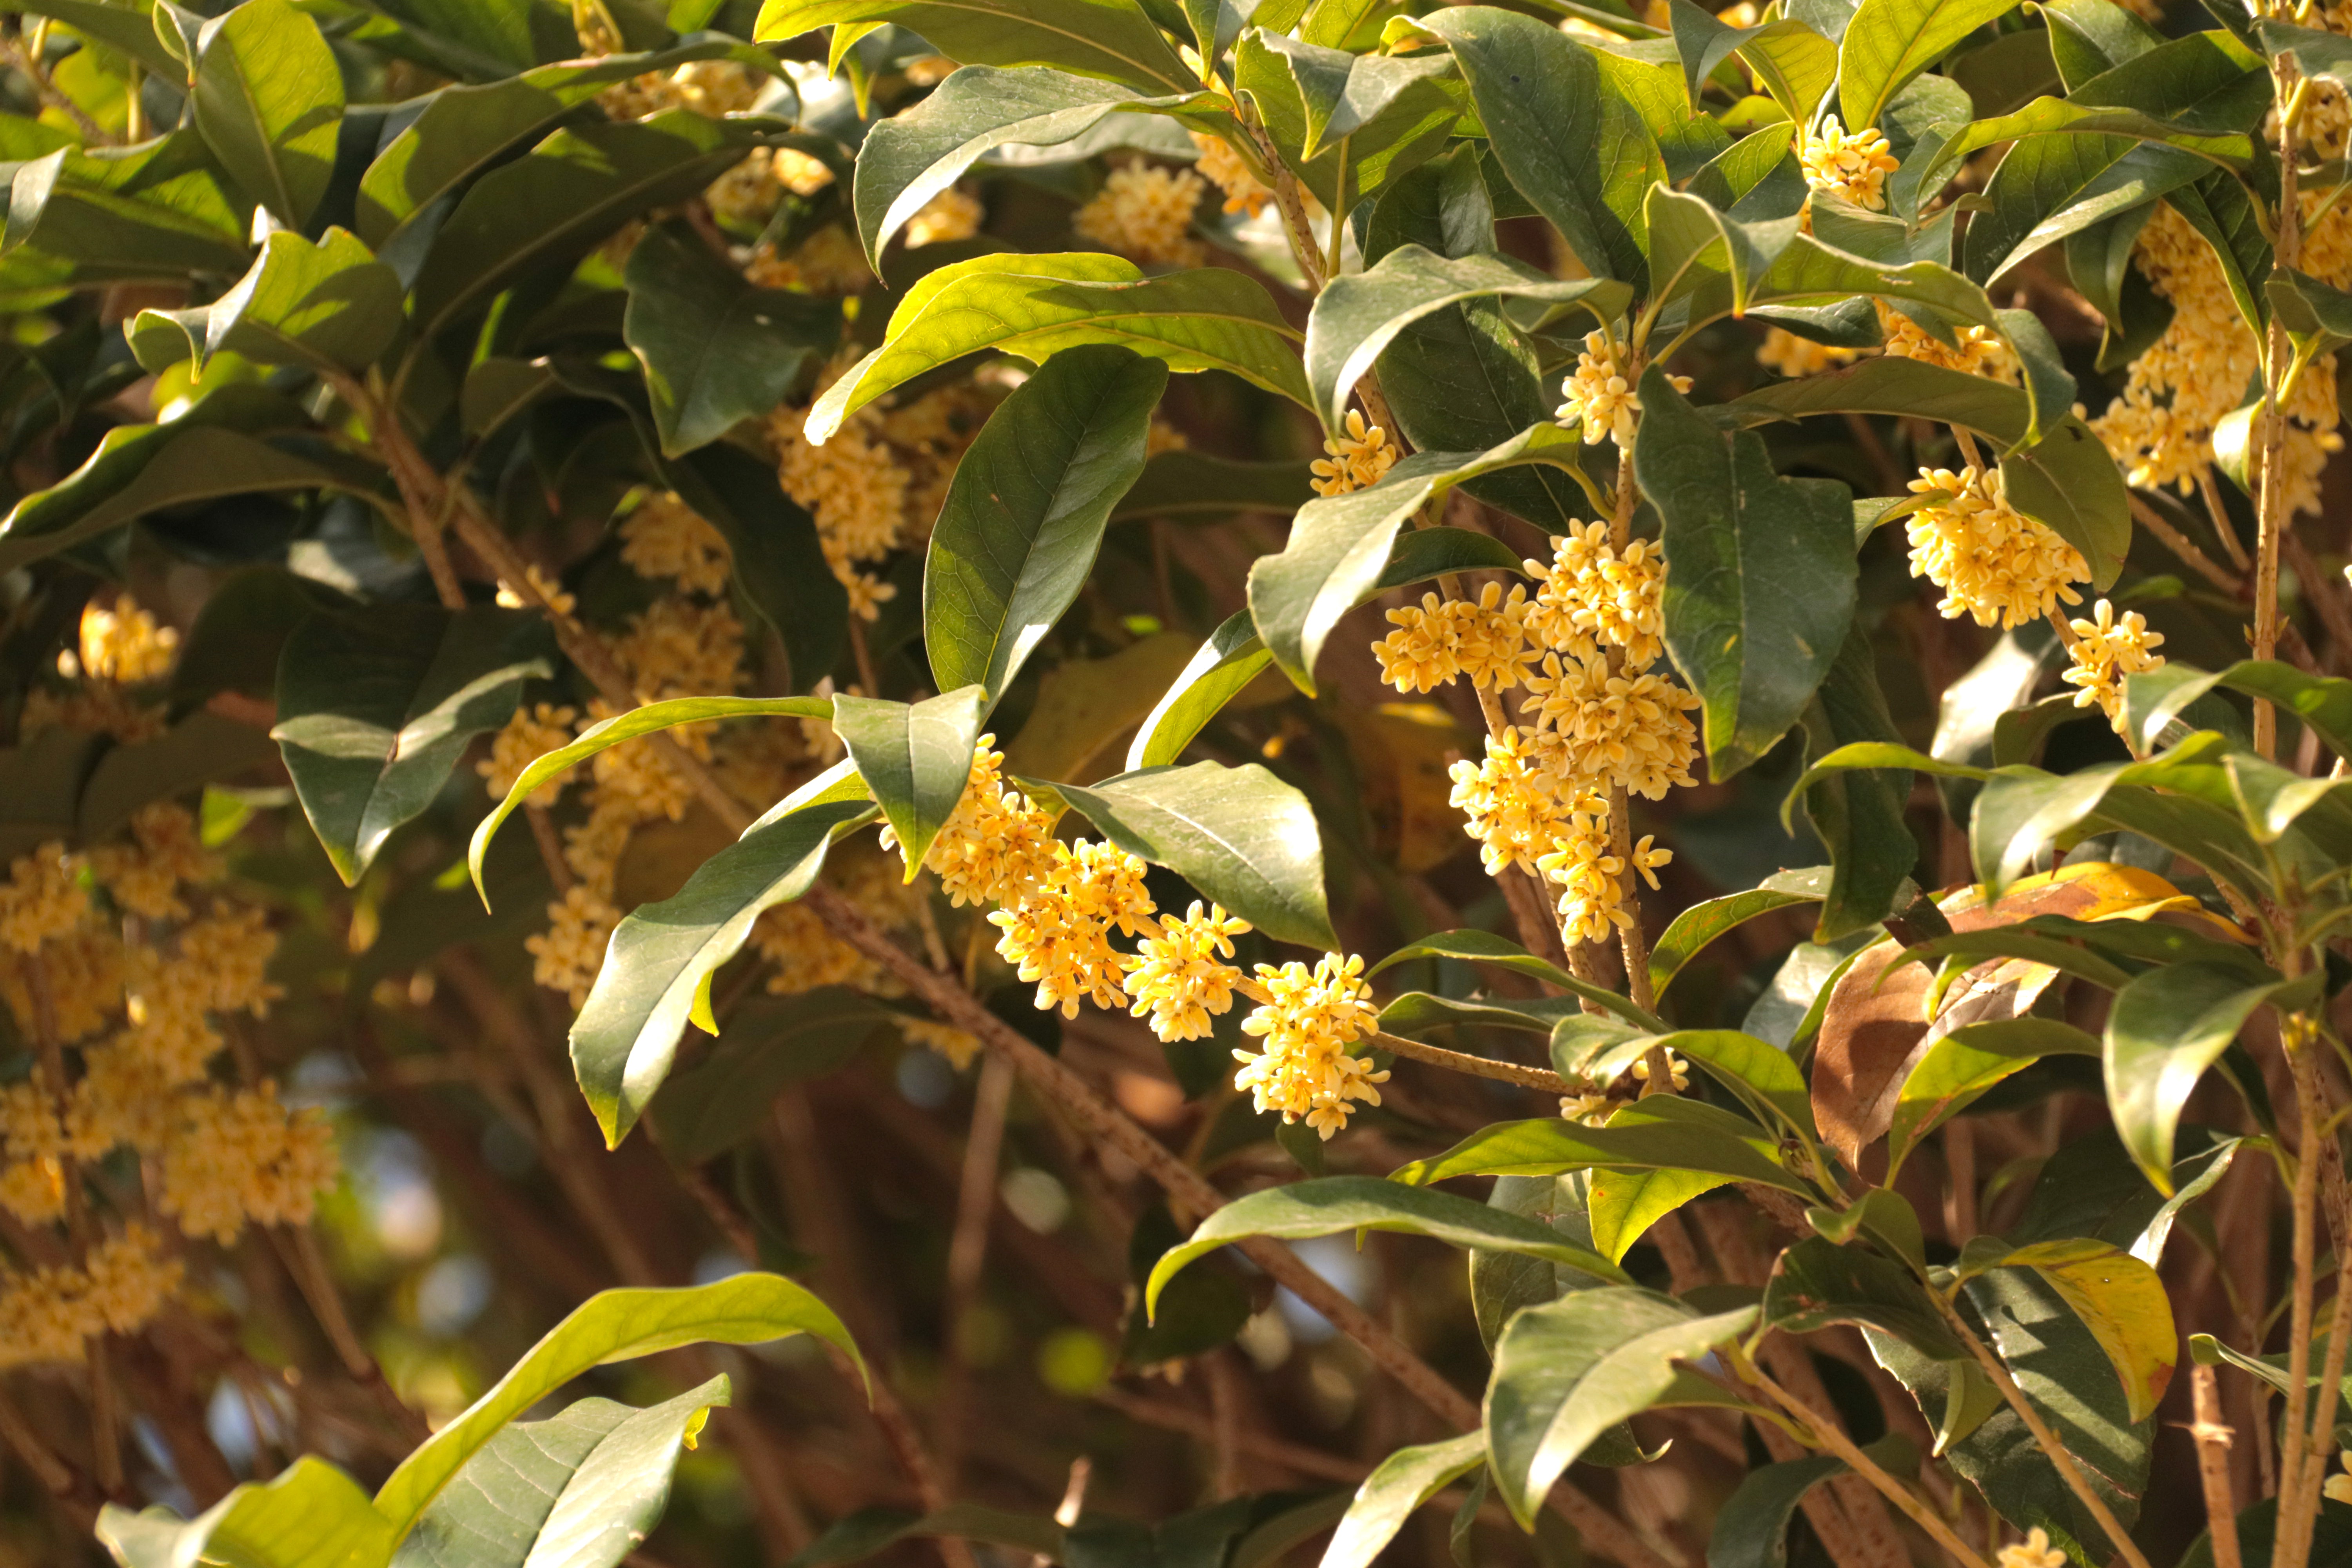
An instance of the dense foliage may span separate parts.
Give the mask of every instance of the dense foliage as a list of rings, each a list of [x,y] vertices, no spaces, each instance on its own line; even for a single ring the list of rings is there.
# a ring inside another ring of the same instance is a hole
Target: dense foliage
[[[1648,0],[1424,6],[1365,0],[20,0],[0,29],[0,400],[9,463],[0,563],[0,1561],[278,1568],[1031,1559],[1079,1568],[1604,1561],[1633,1568],[2323,1564],[2352,1558],[2347,1058],[2336,1022],[2352,905],[2352,636],[2334,354],[2352,340],[2352,10],[2233,0]]]

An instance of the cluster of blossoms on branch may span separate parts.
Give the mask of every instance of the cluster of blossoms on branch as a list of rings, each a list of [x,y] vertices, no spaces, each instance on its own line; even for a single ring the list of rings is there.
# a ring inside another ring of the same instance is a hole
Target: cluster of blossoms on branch
[[[277,942],[264,910],[226,889],[221,858],[204,845],[193,813],[162,801],[139,809],[120,838],[74,853],[53,842],[15,858],[0,886],[0,999],[35,1060],[31,1075],[0,1090],[0,1204],[14,1223],[12,1241],[32,1267],[0,1276],[0,1365],[79,1362],[90,1337],[140,1330],[180,1289],[191,1241],[232,1242],[247,1225],[303,1225],[340,1172],[331,1127],[315,1112],[284,1105],[273,1081],[226,1063],[232,1019],[264,1016],[282,993],[266,973]],[[59,662],[72,686],[27,709],[38,723],[146,734],[161,724],[162,706],[146,700],[152,683],[168,673],[177,639],[126,597],[84,612],[78,654]]]

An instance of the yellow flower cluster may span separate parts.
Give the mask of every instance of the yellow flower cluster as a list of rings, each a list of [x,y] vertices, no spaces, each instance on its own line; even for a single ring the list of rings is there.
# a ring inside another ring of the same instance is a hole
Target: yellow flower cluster
[[[1317,459],[1310,465],[1311,487],[1319,496],[1335,496],[1367,488],[1378,482],[1396,462],[1399,452],[1381,426],[1368,426],[1361,412],[1351,409],[1347,412],[1342,430],[1324,439],[1325,458]]]
[[[180,637],[176,629],[163,626],[125,595],[121,595],[110,609],[92,600],[81,613],[78,638],[81,673],[93,679],[131,685],[156,679],[170,672]]]
[[[1054,814],[1005,788],[1001,776],[1003,754],[993,750],[993,733],[979,737],[963,795],[924,857],[924,867],[938,876],[953,906],[1013,902],[1048,875],[1055,862]],[[897,847],[896,837],[886,823],[880,833],[884,847]]]
[[[1905,314],[1877,300],[1877,310],[1885,337],[1884,353],[1889,356],[1910,359],[1971,374],[2016,384],[2020,372],[2013,355],[1993,330],[1980,325],[1956,329],[1957,344],[1946,344]]]
[[[845,986],[877,995],[902,994],[904,987],[871,959],[835,935],[808,904],[794,902],[766,910],[751,931],[751,944],[772,966],[763,987],[769,994],[795,994],[825,986]],[[917,921],[919,891],[907,887],[887,858],[862,845],[844,844],[828,858],[827,871],[845,896],[874,922],[889,929],[902,929]]]
[[[1803,337],[1779,327],[1771,327],[1757,351],[1757,362],[1777,374],[1792,380],[1847,366],[1862,356],[1863,351],[1832,346]]]
[[[1263,1051],[1236,1050],[1236,1088],[1251,1091],[1257,1112],[1278,1111],[1286,1122],[1304,1121],[1327,1140],[1344,1126],[1357,1103],[1380,1104],[1379,1086],[1390,1077],[1369,1058],[1351,1055],[1347,1047],[1377,1032],[1378,1011],[1361,977],[1362,958],[1326,953],[1311,971],[1298,962],[1256,967],[1257,980],[1268,996],[1242,1024],[1243,1032],[1264,1039]]]
[[[1628,868],[1639,874],[1654,890],[1659,885],[1654,871],[1672,859],[1672,851],[1654,847],[1654,838],[1646,835],[1627,857],[1614,853],[1607,798],[1595,795],[1580,804],[1600,809],[1565,812],[1549,851],[1538,858],[1537,866],[1545,878],[1561,889],[1557,906],[1564,936],[1575,941],[1606,942],[1634,923],[1635,914],[1624,907]]]
[[[177,1290],[184,1275],[184,1263],[161,1254],[159,1239],[149,1226],[131,1221],[121,1233],[93,1245],[82,1265],[56,1265],[13,1277],[0,1286],[0,1370],[45,1363],[79,1363],[88,1340],[104,1331],[136,1332]]]
[[[1559,776],[1593,790],[1620,787],[1648,799],[1661,799],[1670,787],[1693,784],[1688,767],[1696,750],[1696,731],[1686,714],[1700,705],[1695,695],[1650,671],[1613,672],[1602,657],[1562,658],[1548,653],[1538,672],[1529,677],[1524,710],[1538,716],[1528,746]]]
[[[1884,187],[1886,177],[1900,167],[1884,133],[1867,126],[1852,132],[1845,132],[1837,116],[1827,116],[1816,132],[1799,132],[1797,147],[1804,177],[1811,190],[1827,191],[1860,207],[1874,211],[1884,210],[1885,204]]]
[[[1252,930],[1248,923],[1212,904],[1206,911],[1196,900],[1184,918],[1162,921],[1159,932],[1141,941],[1125,984],[1132,998],[1131,1013],[1139,1017],[1149,1014],[1155,1035],[1163,1041],[1185,1041],[1206,1037],[1212,1032],[1211,1015],[1226,1013],[1232,1004],[1233,987],[1243,980],[1240,971],[1219,960],[1234,957],[1233,937]]]
[[[1536,651],[1528,641],[1528,622],[1534,607],[1527,601],[1525,586],[1515,586],[1507,598],[1499,583],[1488,583],[1476,600],[1441,601],[1436,594],[1424,594],[1422,605],[1391,611],[1386,617],[1399,628],[1372,647],[1381,665],[1381,679],[1402,690],[1425,692],[1465,674],[1479,689],[1506,690],[1524,681]]]
[[[1582,792],[1563,799],[1560,784],[1545,761],[1531,753],[1527,731],[1513,727],[1486,740],[1484,763],[1459,761],[1453,765],[1451,804],[1467,816],[1466,831],[1477,841],[1487,873],[1498,876],[1514,864],[1531,874],[1568,831],[1571,815],[1606,814],[1607,797]]]
[[[1014,966],[1021,981],[1037,985],[1035,1005],[1041,1010],[1058,1006],[1066,1017],[1075,1017],[1086,998],[1107,1009],[1129,1005],[1122,982],[1130,957],[1110,948],[1108,939],[1113,926],[1128,936],[1153,916],[1153,904],[1144,885],[1145,862],[1110,844],[1080,840],[1075,844],[1054,843],[1052,865],[1013,902],[987,916],[1003,931],[996,951]]]
[[[1195,267],[1205,258],[1205,248],[1190,233],[1193,214],[1207,184],[1191,169],[1175,170],[1135,162],[1109,173],[1101,188],[1073,214],[1072,229],[1079,237],[1150,266]]]
[[[127,595],[117,595],[110,607],[93,601],[85,605],[79,622],[77,649],[59,653],[58,675],[77,684],[63,691],[37,686],[26,698],[18,721],[19,736],[26,738],[56,726],[109,735],[124,743],[151,739],[163,731],[167,710],[163,703],[142,701],[130,689],[152,683],[167,674],[176,655],[180,635],[138,606]]]
[[[714,595],[725,593],[731,565],[731,552],[722,533],[671,492],[650,492],[642,497],[620,521],[621,558],[636,574],[646,579],[673,578],[683,590]]]
[[[746,279],[759,287],[796,291],[826,297],[857,293],[874,279],[857,240],[838,225],[827,225],[810,234],[790,251],[782,254],[771,244],[761,241],[741,261]]]
[[[477,771],[485,778],[490,795],[501,800],[511,791],[523,771],[541,756],[570,743],[579,713],[575,708],[541,702],[520,708],[493,738],[490,756],[477,763]],[[569,777],[559,777],[551,786],[557,795],[569,784]],[[541,804],[551,802],[553,795]]]
[[[2247,401],[2247,389],[2259,370],[2259,344],[2238,312],[2218,260],[2201,237],[2167,204],[2141,229],[2133,259],[2156,290],[2172,303],[2175,311],[2164,332],[2129,366],[2124,393],[2091,425],[2137,488],[2154,489],[2174,484],[2186,496],[2215,458],[2211,441],[2216,425]],[[2290,420],[2280,465],[2291,514],[2319,510],[2319,471],[2342,444],[2330,361],[2322,358],[2299,379],[2284,405]],[[2337,203],[2313,223],[2305,234],[2302,269],[2337,288],[2352,284],[2352,216]],[[2321,198],[2305,198],[2313,211]]]
[[[224,1244],[234,1240],[248,1219],[264,1225],[308,1223],[319,1191],[332,1184],[339,1170],[331,1127],[314,1114],[290,1110],[278,1101],[275,1083],[234,1092],[215,1086],[182,1098],[180,1123],[162,1151],[157,1206],[192,1237],[208,1236]]]
[[[2074,700],[2076,707],[2098,706],[2119,733],[2123,731],[2122,686],[2125,677],[2163,667],[2165,657],[2152,651],[2165,641],[2163,634],[2149,632],[2144,616],[2135,610],[2116,616],[2108,599],[2097,600],[2093,617],[2074,619],[2070,625],[2076,637],[2069,648],[2070,664],[2062,679],[2079,689]]]
[[[1223,195],[1223,211],[1228,214],[1244,213],[1255,219],[1274,198],[1273,190],[1256,178],[1240,154],[1222,139],[1195,132],[1189,132],[1200,153],[1196,165],[1197,172],[1221,189]]]
[[[1556,421],[1566,429],[1581,428],[1583,444],[1595,446],[1605,437],[1613,439],[1622,450],[1632,450],[1643,405],[1617,349],[1605,331],[1596,330],[1586,336],[1576,367],[1561,384],[1563,401],[1555,411]],[[1668,381],[1677,391],[1688,393],[1693,384],[1689,376],[1668,375]]]
[[[1943,491],[1951,498],[1925,505],[1907,519],[1911,572],[1945,590],[1937,610],[1948,619],[1969,614],[1979,626],[2013,627],[2056,613],[2059,605],[2081,602],[2071,584],[2090,575],[2081,554],[2047,527],[2008,504],[1999,469],[1985,473],[1971,465],[1959,471],[1924,468],[1908,488],[1916,494]]]
[[[1525,560],[1522,567],[1539,585],[1528,626],[1538,640],[1551,649],[1589,658],[1604,647],[1622,649],[1627,665],[1638,670],[1654,664],[1662,652],[1664,558],[1653,542],[1633,540],[1622,553],[1612,547],[1607,524],[1594,521],[1554,539],[1552,561]]]
[[[89,910],[89,896],[81,882],[82,858],[67,853],[62,844],[53,842],[13,862],[8,881],[0,885],[0,946],[16,953],[30,953],[77,926]]]
[[[932,197],[908,219],[904,230],[905,243],[909,248],[965,239],[976,236],[985,216],[985,208],[977,197],[951,185]]]

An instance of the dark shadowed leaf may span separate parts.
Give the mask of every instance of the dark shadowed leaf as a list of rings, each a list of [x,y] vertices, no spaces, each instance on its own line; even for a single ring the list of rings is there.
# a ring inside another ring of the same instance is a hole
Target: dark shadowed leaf
[[[753,35],[760,41],[788,40],[819,27],[834,25],[836,58],[856,25],[891,22],[919,35],[952,59],[968,64],[1001,67],[1045,66],[1160,92],[1185,92],[1198,82],[1135,0],[764,0]]]

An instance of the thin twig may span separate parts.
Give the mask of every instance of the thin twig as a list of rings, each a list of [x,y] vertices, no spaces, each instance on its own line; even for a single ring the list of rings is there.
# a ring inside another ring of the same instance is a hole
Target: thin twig
[[[2179,559],[2233,598],[2241,595],[2244,588],[2244,578],[2218,563],[2137,493],[2126,491],[2133,518]]]
[[[995,1204],[1003,1133],[1013,1079],[1012,1066],[1001,1057],[990,1056],[982,1064],[959,1184],[957,1214],[947,1262],[945,1364],[934,1422],[934,1444],[944,1487],[951,1491],[960,1471],[969,1413],[971,1373],[964,1348],[982,1279],[992,1214]]]
[[[1397,1055],[1447,1068],[1457,1073],[1510,1084],[1543,1093],[1564,1095],[1582,1093],[1582,1088],[1549,1070],[1456,1052],[1383,1032],[1370,1037],[1368,1042]]]
[[[2236,1525],[2236,1507],[2231,1484],[2229,1452],[2235,1433],[2222,1423],[2215,1372],[2210,1366],[2197,1364],[2190,1368],[2195,1422],[2190,1430],[2197,1447],[2214,1568],[2242,1568]]]
[[[1883,1468],[1846,1435],[1836,1420],[1814,1410],[1752,1365],[1744,1373],[1786,1412],[1799,1420],[1822,1447],[1845,1462],[1932,1538],[1964,1568],[1991,1568],[1985,1559],[1975,1552],[1926,1500]]]
[[[2215,536],[2241,574],[2252,571],[2252,563],[2230,521],[2228,513],[2215,480],[2211,465],[2201,465],[2197,473],[2197,480]]]

